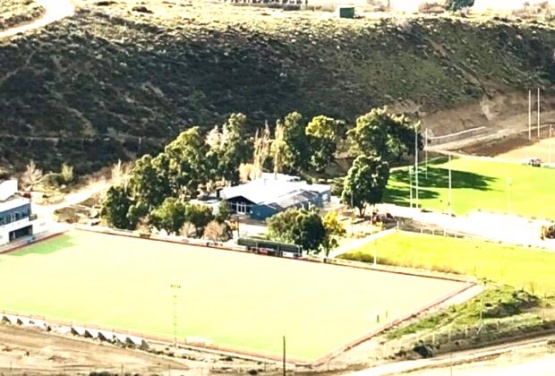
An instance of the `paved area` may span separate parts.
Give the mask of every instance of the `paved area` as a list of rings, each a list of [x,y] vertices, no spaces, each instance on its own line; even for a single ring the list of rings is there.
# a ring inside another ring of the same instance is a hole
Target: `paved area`
[[[366,237],[352,241],[348,243],[344,246],[340,248],[330,252],[329,257],[334,258],[358,248],[362,247],[364,245],[376,240],[393,233],[396,229],[388,229],[390,230],[381,231]]]
[[[411,218],[423,224],[427,224],[439,227],[450,233],[463,233],[492,241],[504,242],[509,244],[538,247],[553,250],[555,250],[555,240],[540,240],[540,227],[548,224],[548,221],[527,219],[519,216],[473,212],[463,216],[452,217],[447,214],[437,213],[425,213],[417,209],[386,204],[382,204],[380,210],[389,212],[396,217]]]

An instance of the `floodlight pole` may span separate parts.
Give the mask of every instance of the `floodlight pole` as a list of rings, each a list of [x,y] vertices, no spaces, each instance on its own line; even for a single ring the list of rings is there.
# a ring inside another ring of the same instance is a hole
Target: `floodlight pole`
[[[449,182],[448,189],[449,211],[449,215],[452,216],[452,176],[451,159],[451,155],[449,152],[448,172],[448,184]]]
[[[424,138],[424,142],[425,160],[425,174],[426,180],[428,177],[428,128],[425,129]]]
[[[412,168],[413,167],[409,166],[409,191],[410,197],[409,199],[410,205],[411,210],[413,206],[413,185],[412,172]]]
[[[415,201],[416,207],[418,210],[419,204],[419,200],[418,183],[419,185],[418,178],[418,126],[419,125],[415,126],[415,183],[416,187],[415,196]]]
[[[174,292],[173,297],[173,324],[174,342],[174,346],[177,347],[177,297],[178,292],[181,288],[181,285],[177,284],[173,284],[170,286]]]
[[[282,358],[283,364],[283,376],[286,376],[286,340],[286,336],[283,336],[283,340],[282,344],[283,352]]]
[[[537,118],[537,134],[538,140],[540,137],[540,116],[541,112],[540,108],[541,102],[540,94],[541,96],[540,89],[539,87],[537,90],[538,101],[537,105],[538,109]]]
[[[352,211],[351,218],[351,236],[354,232],[354,223],[355,211],[353,203],[353,192],[351,188],[351,213]]]
[[[550,125],[549,132],[549,137],[548,154],[548,163],[551,164],[552,146],[552,137],[553,127],[554,126]]]
[[[532,128],[532,92],[533,91],[529,90],[529,94],[528,99],[529,99],[528,118],[528,136],[529,140],[531,140]]]

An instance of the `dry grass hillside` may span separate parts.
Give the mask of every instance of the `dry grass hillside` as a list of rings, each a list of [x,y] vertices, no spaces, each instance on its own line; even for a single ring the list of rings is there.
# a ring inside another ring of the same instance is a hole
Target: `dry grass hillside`
[[[133,158],[136,154],[155,150],[164,140],[193,125],[209,128],[232,112],[245,112],[253,129],[295,109],[308,116],[325,114],[350,121],[374,107],[389,104],[431,119],[451,110],[456,121],[458,108],[465,108],[541,85],[549,90],[555,78],[553,55],[555,48],[555,30],[550,24],[502,18],[495,19],[443,17],[381,18],[369,17],[352,20],[338,20],[330,13],[311,11],[286,11],[194,1],[177,0],[119,1],[83,1],[75,15],[37,33],[0,42],[0,160],[9,168],[20,169],[33,157],[45,170],[56,168],[65,161],[74,165],[78,173],[90,172],[120,158]],[[434,134],[441,134],[445,124],[436,122]],[[462,117],[457,127],[469,127]]]
[[[0,6],[0,31],[31,21],[41,16],[44,12],[44,8],[42,7],[33,0],[2,0]]]

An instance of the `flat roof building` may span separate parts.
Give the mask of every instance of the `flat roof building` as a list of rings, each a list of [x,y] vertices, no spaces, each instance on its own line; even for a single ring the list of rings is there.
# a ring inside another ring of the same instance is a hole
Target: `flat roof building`
[[[18,191],[18,185],[17,180],[7,180],[0,182],[0,246],[5,245],[15,240],[31,236],[38,231],[38,225],[36,215],[32,215],[31,204],[31,199],[21,196]]]

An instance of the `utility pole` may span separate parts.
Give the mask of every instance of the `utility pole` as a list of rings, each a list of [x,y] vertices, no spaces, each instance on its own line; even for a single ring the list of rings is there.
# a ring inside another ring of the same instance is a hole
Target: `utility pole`
[[[174,292],[173,297],[173,324],[174,342],[174,346],[177,347],[177,302],[178,292],[181,288],[181,285],[177,284],[173,284],[170,286]]]
[[[287,337],[283,336],[283,358],[282,356],[283,362],[283,376],[286,376],[286,371],[287,373],[286,366],[286,338]]]
[[[448,171],[448,179],[449,183],[448,188],[449,211],[449,215],[452,216],[452,176],[451,159],[451,154],[449,154]]]
[[[355,210],[353,204],[353,192],[351,188],[351,210],[352,214],[351,215],[351,236],[354,232],[354,224]]]
[[[529,140],[531,140],[532,128],[532,97],[531,90],[529,90],[529,94],[528,99],[529,99],[528,118],[528,136]]]
[[[537,90],[538,101],[537,105],[538,109],[537,118],[537,134],[538,140],[540,137],[540,120],[541,108],[540,110],[541,101],[540,94],[541,96],[540,89],[539,87]]]
[[[425,174],[426,180],[428,177],[428,128],[425,129],[424,138],[424,142],[425,160]]]
[[[413,174],[412,170],[412,166],[409,166],[409,193],[410,197],[409,199],[410,205],[411,210],[413,206],[413,180],[412,176]]]
[[[548,156],[548,163],[551,164],[552,146],[552,135],[553,127],[554,126],[550,125],[549,131],[549,135]]]
[[[419,185],[418,176],[418,126],[419,125],[415,126],[415,183],[416,187],[415,196],[415,200],[416,208],[419,208],[419,191],[418,183]]]

